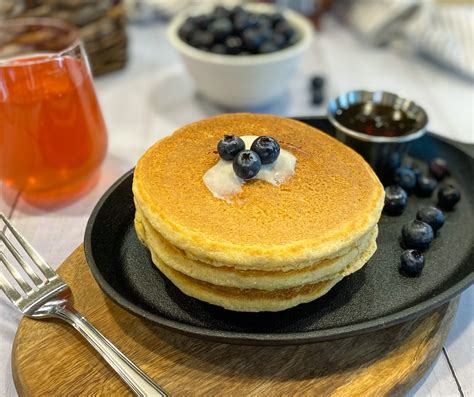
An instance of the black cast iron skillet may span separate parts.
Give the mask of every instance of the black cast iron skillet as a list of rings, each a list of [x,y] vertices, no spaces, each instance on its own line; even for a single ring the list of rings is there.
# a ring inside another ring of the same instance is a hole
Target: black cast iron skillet
[[[139,243],[133,227],[134,206],[131,188],[133,170],[124,175],[106,192],[93,211],[87,226],[84,245],[87,261],[96,280],[106,295],[128,311],[169,329],[194,336],[223,342],[267,345],[308,343],[350,336],[380,329],[412,319],[437,307],[459,294],[474,282],[474,161],[473,156],[430,134],[415,142],[410,154],[421,163],[437,156],[445,158],[453,171],[450,180],[460,187],[463,197],[454,210],[447,213],[447,220],[426,255],[426,265],[421,277],[411,278],[401,275],[398,270],[401,251],[399,238],[402,225],[415,218],[418,207],[436,204],[435,197],[423,199],[411,196],[406,211],[399,217],[382,216],[379,225],[378,250],[363,269],[344,279],[320,299],[278,313],[241,313],[229,311],[183,295],[152,263],[148,251]],[[331,134],[334,130],[325,118],[305,118],[300,120]],[[463,148],[474,152],[472,145]]]

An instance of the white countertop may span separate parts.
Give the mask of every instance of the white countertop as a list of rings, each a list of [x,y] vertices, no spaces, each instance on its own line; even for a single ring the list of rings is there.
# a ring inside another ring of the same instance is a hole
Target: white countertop
[[[223,111],[195,94],[192,84],[177,56],[168,43],[162,25],[130,28],[130,62],[125,70],[96,79],[96,88],[108,127],[110,144],[108,156],[103,166],[100,181],[92,191],[71,205],[51,211],[44,211],[31,207],[19,197],[11,204],[1,201],[1,210],[8,215],[44,257],[54,266],[58,266],[82,240],[86,222],[93,207],[101,195],[118,177],[131,168],[147,147],[183,124]],[[461,141],[474,143],[474,92],[472,84],[454,76],[423,60],[406,58],[390,49],[374,49],[361,43],[335,21],[328,20],[322,33],[316,34],[314,43],[292,83],[287,98],[261,111],[294,116],[325,114],[325,107],[310,106],[308,86],[311,74],[324,74],[327,78],[326,99],[351,89],[381,89],[395,92],[416,101],[426,109],[430,117],[430,129],[441,135]],[[474,370],[474,288],[470,287],[462,296],[457,316],[442,353],[425,377],[411,392],[409,396],[474,396],[473,374]],[[12,342],[21,316],[0,293],[0,396],[16,396],[10,366]]]

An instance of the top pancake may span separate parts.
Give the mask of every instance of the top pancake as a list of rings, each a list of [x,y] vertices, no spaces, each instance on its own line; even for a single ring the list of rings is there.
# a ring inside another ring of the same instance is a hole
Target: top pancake
[[[297,121],[268,115],[233,114],[213,117],[182,127],[172,135],[156,143],[140,159],[134,172],[133,193],[148,222],[168,240],[189,255],[206,262],[233,265],[255,269],[271,270],[272,266],[308,263],[336,256],[351,247],[378,222],[383,205],[384,191],[378,179],[367,163],[355,152],[326,134]],[[295,175],[279,187],[257,180],[245,182],[242,192],[232,197],[232,203],[216,199],[203,183],[202,176],[220,159],[215,147],[224,134],[243,135],[270,135],[277,139],[282,147],[297,157]]]

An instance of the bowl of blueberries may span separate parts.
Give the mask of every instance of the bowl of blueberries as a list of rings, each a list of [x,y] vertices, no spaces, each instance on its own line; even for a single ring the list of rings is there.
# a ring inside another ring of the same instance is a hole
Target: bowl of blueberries
[[[168,27],[168,36],[172,44],[180,54],[199,91],[212,101],[227,108],[243,110],[254,108],[268,104],[283,96],[303,54],[310,44],[313,34],[312,24],[303,16],[288,9],[282,9],[272,4],[250,3],[233,7],[217,6],[204,3],[186,10],[175,16]]]

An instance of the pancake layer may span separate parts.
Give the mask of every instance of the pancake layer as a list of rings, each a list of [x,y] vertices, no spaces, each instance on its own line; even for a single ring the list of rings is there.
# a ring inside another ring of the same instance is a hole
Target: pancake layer
[[[150,251],[153,262],[162,273],[177,287],[188,296],[222,307],[229,310],[246,312],[279,311],[309,302],[326,294],[329,290],[346,276],[360,269],[370,258],[376,250],[376,245],[373,240],[367,249],[351,264],[332,278],[321,281],[287,289],[280,289],[272,291],[265,291],[257,289],[244,289],[220,286],[197,280],[175,270],[163,262],[154,252]]]
[[[183,127],[170,136],[156,143],[140,159],[134,173],[133,190],[136,210],[135,227],[138,237],[150,251],[153,264],[186,295],[235,311],[279,311],[313,300],[325,294],[344,277],[360,269],[376,251],[377,226],[384,200],[383,187],[367,163],[355,152],[327,135],[302,123],[274,116],[247,114],[233,114],[213,117]],[[277,139],[282,147],[297,158],[295,174],[278,187],[257,179],[246,181],[241,192],[224,200],[216,199],[203,183],[203,175],[220,159],[215,147],[224,134],[241,135],[270,135]]]
[[[345,255],[331,259],[327,259],[304,268],[285,271],[275,271],[241,270],[234,267],[224,266],[213,266],[203,262],[197,261],[187,256],[185,252],[167,242],[143,217],[141,211],[137,209],[135,224],[136,229],[143,242],[160,260],[173,269],[192,278],[212,284],[243,289],[247,288],[272,291],[272,290],[290,288],[331,278],[338,274],[348,275],[343,271],[376,241],[377,226],[365,236]]]
[[[374,229],[382,210],[384,194],[382,186],[368,164],[355,152],[326,134],[297,121],[266,115],[233,114],[213,117],[183,127],[150,148],[139,161],[135,171],[133,188],[135,199],[144,216],[154,229],[165,239],[194,259],[211,264],[265,271],[290,270],[347,254],[362,237]],[[232,203],[214,198],[202,181],[203,174],[217,162],[216,144],[224,134],[247,135],[271,135],[279,141],[282,147],[297,156],[296,174],[280,186],[274,186],[262,181],[249,181],[243,187],[243,191],[232,198]]]

